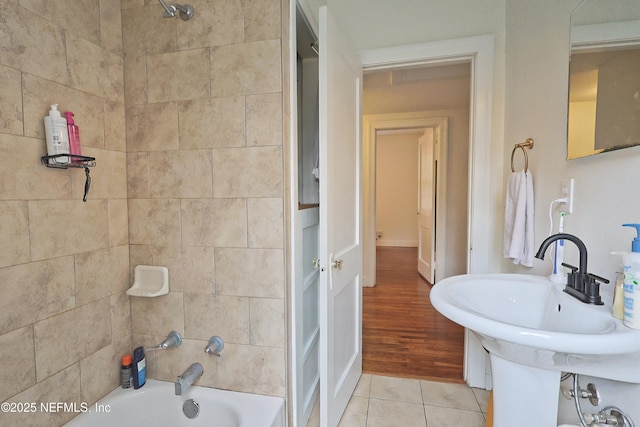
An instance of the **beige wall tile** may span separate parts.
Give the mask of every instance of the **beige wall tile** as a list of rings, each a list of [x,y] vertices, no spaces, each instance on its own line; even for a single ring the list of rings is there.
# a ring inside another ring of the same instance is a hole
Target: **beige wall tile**
[[[0,389],[0,401],[4,401],[15,394],[24,390],[36,383],[35,370],[34,345],[33,330],[31,325],[0,336],[0,360],[2,360],[2,364],[0,364],[0,383],[4,385]]]
[[[243,5],[241,0],[202,0],[198,2],[196,10],[197,19],[190,21],[189,25],[182,25],[178,26],[178,46],[180,50],[191,49],[201,47],[218,46],[239,43],[243,42],[243,24],[244,20],[243,11]]]
[[[109,246],[108,217],[107,200],[89,200],[85,204],[80,200],[29,201],[29,225],[31,241],[31,256],[33,260],[37,260],[90,251]]]
[[[153,257],[154,245],[138,245],[130,244],[130,271],[131,285],[133,282],[134,274],[134,270],[137,265],[154,265]]]
[[[11,331],[70,309],[74,306],[74,295],[73,256],[56,258],[44,261],[25,264],[0,269],[0,310],[3,314],[0,318],[0,333],[5,333]]]
[[[145,2],[145,0],[121,0],[123,10],[144,6]],[[126,12],[129,13],[131,12]]]
[[[91,183],[87,199],[127,198],[126,152],[105,150],[86,146],[81,153],[84,155],[96,158],[96,167],[90,168]],[[72,181],[72,196],[74,200],[82,200],[86,178],[85,170],[82,168],[75,168],[70,170]]]
[[[175,103],[151,104],[150,105],[134,106],[127,109],[127,149],[130,152],[143,151],[155,151],[174,150],[178,148],[178,121],[177,106]]]
[[[26,201],[17,201],[13,202],[0,202],[0,243],[0,267],[24,263],[30,261],[30,246],[28,220],[28,206]]]
[[[0,132],[21,135],[23,134],[23,122],[21,80],[21,71],[5,67],[0,65],[0,78],[4,83],[0,88]]]
[[[127,153],[127,178],[128,198],[134,199],[139,198],[150,198],[149,164],[149,157],[150,153],[146,152],[138,153]]]
[[[108,216],[109,238],[109,242],[110,246],[128,245],[128,224],[127,199],[108,199]]]
[[[285,341],[286,337],[285,330],[285,305],[283,299],[250,298],[250,328],[251,332],[250,339],[250,343],[254,345],[285,348]]]
[[[282,249],[250,249],[216,248],[215,252],[216,274],[216,293],[220,295],[229,295],[274,298],[284,298],[284,254]]]
[[[150,198],[210,198],[212,194],[212,177],[211,154],[210,150],[183,150],[179,151],[150,152],[149,166]]]
[[[251,41],[275,39],[280,37],[281,33],[281,15],[280,0],[245,0],[245,18],[244,23],[245,37],[245,41]]]
[[[245,118],[244,97],[225,97],[183,102],[179,103],[179,128],[180,148],[186,149],[232,147],[241,147],[245,145]]]
[[[247,345],[227,344],[224,352],[218,363],[218,379],[220,388],[252,393],[276,396],[285,396],[285,353],[283,349]]]
[[[204,296],[200,294],[184,293],[185,313],[185,337],[208,341],[210,337],[216,335],[221,337],[226,343],[249,344],[249,299],[245,297],[223,296]]]
[[[111,52],[122,56],[122,23],[121,0],[100,0],[100,38],[102,47]]]
[[[113,346],[109,345],[82,359],[80,362],[80,375],[81,397],[82,401],[92,404],[113,390],[120,385],[120,359],[121,355],[117,353]]]
[[[125,58],[170,52],[176,51],[176,30],[177,20],[163,18],[162,13],[162,7],[158,8],[159,4],[155,2],[144,7],[139,7],[122,14],[123,50]]]
[[[4,134],[0,134],[0,153],[11,153],[16,158],[25,159],[25,162],[7,162],[0,170],[0,199],[7,200],[27,200],[31,198],[46,199],[65,199],[71,197],[71,180],[68,171],[59,170],[48,168],[40,163],[40,157],[46,154],[46,147],[44,139],[40,140]]]
[[[211,48],[211,62],[212,96],[217,97],[226,96],[281,92],[281,78],[280,39],[272,40],[230,45]]]
[[[163,296],[151,298],[135,297],[131,297],[132,325],[132,332],[135,334],[156,335],[164,337],[171,331],[174,330],[184,335],[184,320],[183,293],[170,292],[169,294]]]
[[[281,147],[252,147],[246,148],[213,149],[213,181],[214,197],[281,197],[283,193],[283,176],[282,151]]]
[[[128,203],[130,244],[139,244],[179,245],[181,241],[180,232],[180,201],[176,199],[129,199]]]
[[[34,329],[37,379],[40,381],[92,354],[111,343],[110,303],[109,298],[99,300],[44,320],[35,324]]]
[[[154,265],[159,265],[166,266],[169,271],[170,291],[181,292],[190,292],[202,294],[212,294],[214,290],[214,248],[201,246],[195,247],[182,246],[176,247],[157,246],[154,250],[153,261]]]
[[[203,245],[210,246],[247,247],[247,222],[246,203],[244,199],[184,199],[182,203],[182,234],[184,244],[190,246]]]
[[[64,40],[64,34],[58,27],[35,14],[17,5],[13,7],[5,7],[0,9],[0,33],[6,35],[0,39],[0,56],[6,66],[54,81],[65,83],[67,78],[66,50]]]
[[[148,103],[183,100],[210,98],[210,69],[209,48],[192,50],[147,56]]]
[[[51,104],[57,103],[59,112],[70,111],[75,113],[74,121],[80,129],[81,146],[104,147],[105,123],[104,100],[90,94],[26,74],[23,77],[23,94],[25,125],[25,135],[40,138],[44,147],[42,155],[46,153],[45,137],[43,119],[48,113]]]
[[[78,254],[75,258],[76,305],[82,305],[104,298],[104,297],[125,292],[130,287],[129,278],[129,250],[127,245]]]
[[[36,14],[44,17],[52,21],[57,25],[63,28],[71,30],[86,39],[94,43],[100,43],[100,34],[99,3],[97,0],[85,1],[87,0],[67,0],[63,2],[53,2],[38,0],[21,0],[20,5],[30,10]]]
[[[164,351],[156,351],[156,369],[153,378],[161,380],[175,382],[178,376],[182,374],[192,363],[200,363],[203,367],[203,375],[193,384],[197,385],[213,387],[217,386],[218,381],[217,368],[219,358],[204,353],[207,341],[184,339],[179,349],[171,349]]]
[[[44,402],[45,404],[49,402],[75,402],[79,408],[81,403],[80,388],[80,373],[79,364],[75,364],[42,381],[23,392],[9,399],[10,402]],[[47,427],[63,425],[77,414],[73,412],[55,412],[37,411],[33,413],[29,412],[3,414],[3,423],[6,415],[6,426],[16,426]]]
[[[122,57],[105,50],[93,43],[75,36],[73,32],[66,33],[67,59],[72,86],[79,89],[108,100],[124,102],[123,62]],[[95,70],[100,70],[100,73],[95,73]]]
[[[282,93],[274,93],[272,94],[266,94],[247,96],[246,102],[247,120],[247,146],[282,145]]]
[[[247,200],[248,224],[248,246],[251,248],[284,248],[284,214],[283,199],[279,198],[252,198]]]
[[[146,56],[132,56],[125,58],[124,63],[125,100],[126,105],[129,107],[146,103],[147,99],[146,60]]]
[[[125,108],[123,103],[105,100],[104,127],[104,145],[105,149],[126,152],[126,136],[125,113]]]
[[[110,297],[111,313],[112,344],[117,352],[120,356],[131,352],[132,346],[131,320],[130,297],[123,293],[116,295]]]

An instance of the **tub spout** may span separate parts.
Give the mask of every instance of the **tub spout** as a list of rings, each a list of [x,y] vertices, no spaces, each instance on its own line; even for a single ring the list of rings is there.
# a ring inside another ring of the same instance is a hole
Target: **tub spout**
[[[199,363],[192,363],[183,374],[178,377],[175,383],[175,395],[181,396],[186,392],[196,379],[198,379],[203,373],[203,366]]]

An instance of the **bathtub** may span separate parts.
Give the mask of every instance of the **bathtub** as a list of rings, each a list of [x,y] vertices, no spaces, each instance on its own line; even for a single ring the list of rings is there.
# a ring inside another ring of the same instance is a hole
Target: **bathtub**
[[[183,396],[175,396],[174,383],[149,379],[144,386],[136,390],[118,388],[93,405],[88,405],[88,411],[79,415],[65,425],[72,427],[91,427],[140,426],[177,427],[181,426],[196,427],[212,426],[227,427],[285,427],[284,400],[280,398],[221,390],[193,385]],[[198,404],[200,413],[194,418],[189,419],[183,412],[183,406],[187,401],[187,412],[195,410],[190,398]]]

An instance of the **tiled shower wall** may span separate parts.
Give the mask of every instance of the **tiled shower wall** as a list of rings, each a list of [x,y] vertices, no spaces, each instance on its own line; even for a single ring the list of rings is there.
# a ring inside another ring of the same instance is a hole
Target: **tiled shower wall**
[[[0,178],[0,401],[31,402],[93,402],[118,385],[118,362],[120,355],[131,347],[130,299],[124,293],[129,283],[129,262],[126,165],[125,115],[120,0],[68,0],[62,1],[0,0],[0,149],[2,162]],[[97,166],[91,170],[93,181],[87,203],[81,202],[85,175],[82,169],[67,170],[49,169],[40,164],[40,156],[46,154],[43,120],[51,103],[58,103],[60,111],[74,111],[80,129],[83,153],[97,158]],[[38,413],[0,414],[0,425],[59,425],[76,414],[70,412]]]
[[[193,362],[200,362],[205,369],[200,384],[241,391],[280,396],[285,396],[285,365],[284,186],[282,114],[281,17],[280,0],[201,0],[194,2],[195,16],[190,22],[162,18],[162,9],[156,0],[123,0],[123,45],[125,61],[129,235],[132,268],[140,264],[165,265],[169,268],[171,293],[160,298],[131,298],[133,344],[155,345],[174,329],[185,337],[181,348],[148,354],[150,377],[172,381]],[[220,359],[203,353],[208,340],[214,334],[222,337],[226,346]]]
[[[181,348],[148,354],[149,377],[172,380],[196,360],[203,364],[205,373],[199,384],[279,396],[285,396],[284,174],[282,117],[281,10],[278,0],[198,0],[195,18],[189,22],[162,18],[162,9],[156,0],[0,0],[0,151],[3,158],[0,181],[0,401],[93,402],[118,386],[119,357],[136,345],[156,345],[173,329],[186,337]],[[54,101],[62,111],[74,111],[81,133],[84,154],[97,157],[97,166],[91,170],[93,180],[87,203],[82,202],[84,171],[48,169],[38,161],[46,152],[42,119]],[[133,269],[138,264],[168,265],[172,289],[168,296],[146,299],[126,297]],[[65,413],[0,414],[0,425],[60,425],[76,414]],[[202,349],[211,335],[221,335],[226,345],[221,359],[205,355]]]

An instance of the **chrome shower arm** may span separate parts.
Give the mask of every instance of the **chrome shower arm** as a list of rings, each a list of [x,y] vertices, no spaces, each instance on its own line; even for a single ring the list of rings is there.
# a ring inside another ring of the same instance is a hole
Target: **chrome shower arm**
[[[164,16],[164,17],[169,18],[175,17],[176,13],[176,7],[174,6],[168,6],[165,2],[164,0],[158,0],[165,11]]]
[[[187,21],[194,17],[194,11],[193,7],[189,4],[174,4],[170,6],[163,0],[158,0],[161,5],[165,11],[163,15],[166,18],[174,18],[177,14],[182,20]]]

